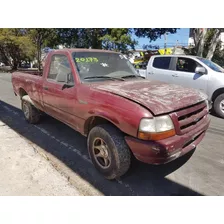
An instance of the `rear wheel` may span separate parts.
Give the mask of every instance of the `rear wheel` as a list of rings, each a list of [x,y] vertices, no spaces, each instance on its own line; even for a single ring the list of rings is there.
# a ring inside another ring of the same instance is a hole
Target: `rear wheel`
[[[38,123],[40,120],[40,113],[33,105],[28,102],[24,100],[23,99],[21,103],[22,105],[22,110],[24,114],[24,116],[26,120],[27,121],[32,124]]]
[[[100,125],[93,128],[90,132],[88,136],[87,143],[90,157],[93,163],[96,168],[105,178],[110,179],[115,179],[125,174],[128,170],[130,166],[131,160],[131,153],[128,146],[125,141],[123,134],[116,128],[111,125],[105,124],[107,125]]]
[[[220,95],[215,99],[214,104],[214,110],[216,114],[222,118],[224,118],[224,93]]]

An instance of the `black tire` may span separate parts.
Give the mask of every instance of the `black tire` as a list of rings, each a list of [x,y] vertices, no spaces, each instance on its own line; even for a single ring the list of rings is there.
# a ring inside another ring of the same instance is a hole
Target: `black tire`
[[[96,168],[105,178],[110,180],[119,178],[121,176],[125,174],[129,169],[131,162],[131,153],[129,148],[125,141],[123,134],[123,133],[116,128],[111,125],[105,124],[104,125],[100,125],[93,128],[90,132],[88,136],[87,143],[87,145],[90,157],[93,163]],[[108,156],[110,160],[108,167],[104,168],[102,168],[94,155],[95,151],[94,147],[93,147],[97,139],[101,138],[107,146]]]
[[[35,124],[39,122],[40,121],[40,117],[41,115],[39,111],[32,105],[28,102],[24,100],[21,101],[22,106],[21,106],[24,113],[24,118],[25,116],[26,121],[30,123],[31,124]],[[28,110],[28,114],[25,114],[26,112],[24,111]]]
[[[220,107],[221,102],[223,101],[224,103],[224,93],[222,94],[221,94],[215,99],[214,104],[214,110],[216,114],[222,118],[224,118],[224,109],[223,111]]]

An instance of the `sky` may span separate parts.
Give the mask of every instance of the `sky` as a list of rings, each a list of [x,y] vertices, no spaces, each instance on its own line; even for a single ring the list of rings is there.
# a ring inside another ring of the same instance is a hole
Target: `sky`
[[[167,37],[167,47],[171,47],[175,45],[177,40],[178,40],[179,44],[182,45],[186,45],[188,44],[189,32],[189,28],[184,28],[177,30],[178,31],[174,34],[168,34]],[[138,42],[138,46],[137,44],[136,49],[142,49],[142,47],[144,44],[159,45],[161,49],[162,48],[164,47],[164,36],[162,36],[155,41],[152,41],[150,44],[149,41],[147,38],[138,38],[135,36],[132,37],[135,38]]]

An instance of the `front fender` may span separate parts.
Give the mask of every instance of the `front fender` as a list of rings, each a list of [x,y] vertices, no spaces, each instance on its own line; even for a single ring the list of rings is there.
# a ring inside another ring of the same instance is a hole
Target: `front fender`
[[[137,127],[131,122],[129,121],[133,120],[127,117],[125,118],[114,111],[110,113],[111,112],[106,111],[94,110],[95,111],[91,110],[93,111],[89,111],[89,115],[85,122],[84,129],[85,136],[86,134],[87,136],[89,124],[96,118],[101,118],[109,122],[115,126],[124,133],[131,136],[136,137],[137,133]]]

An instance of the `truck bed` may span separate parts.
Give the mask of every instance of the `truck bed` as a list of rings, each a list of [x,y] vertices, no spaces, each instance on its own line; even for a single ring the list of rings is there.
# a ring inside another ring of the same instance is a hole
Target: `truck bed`
[[[37,94],[37,91],[41,91],[39,89],[43,80],[42,72],[35,70],[24,70],[22,71],[17,71],[12,73],[12,81],[13,87],[15,94],[20,95],[21,95],[21,91],[28,93],[32,100],[33,97],[37,101],[41,99],[40,98],[39,94]]]
[[[17,72],[29,74],[33,75],[42,76],[43,75],[43,71],[39,71],[36,69],[18,69]]]

